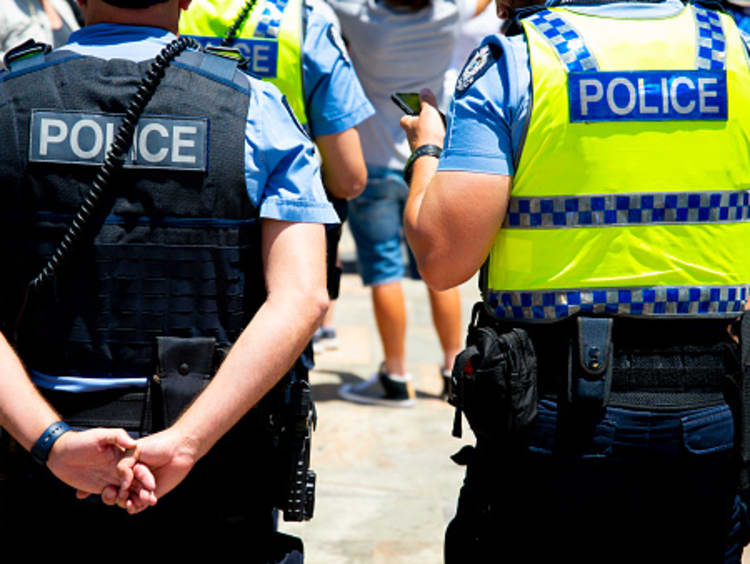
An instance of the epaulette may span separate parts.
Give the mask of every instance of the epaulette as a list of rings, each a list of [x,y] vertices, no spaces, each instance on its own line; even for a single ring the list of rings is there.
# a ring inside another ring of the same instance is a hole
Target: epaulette
[[[38,42],[32,39],[30,39],[25,42],[13,48],[6,53],[3,60],[6,67],[12,72],[14,72],[37,65],[45,61],[45,56],[53,49],[50,45]]]
[[[216,45],[205,45],[201,50],[208,54],[217,56],[229,59],[235,62],[238,68],[242,70],[248,70],[250,61],[249,57],[244,57],[239,49],[235,47]]]

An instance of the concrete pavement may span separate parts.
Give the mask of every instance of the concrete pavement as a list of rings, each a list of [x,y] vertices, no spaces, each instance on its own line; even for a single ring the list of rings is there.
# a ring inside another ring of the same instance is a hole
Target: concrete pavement
[[[307,564],[436,564],[442,562],[443,532],[453,515],[464,471],[448,457],[473,440],[473,434],[464,420],[464,440],[451,437],[453,409],[438,397],[442,384],[439,374],[440,347],[432,325],[425,284],[404,280],[408,314],[407,355],[418,398],[415,408],[404,409],[354,404],[338,399],[337,390],[339,385],[368,379],[382,361],[382,352],[372,312],[369,289],[362,286],[359,276],[353,272],[354,248],[350,235],[345,231],[341,252],[348,273],[343,276],[341,296],[335,307],[335,321],[341,348],[316,355],[316,369],[311,376],[318,413],[318,427],[313,437],[312,466],[318,474],[315,519],[305,523],[280,523],[280,529],[304,538]],[[465,328],[471,307],[479,296],[475,278],[461,286]],[[750,552],[746,550],[742,564],[750,564]]]

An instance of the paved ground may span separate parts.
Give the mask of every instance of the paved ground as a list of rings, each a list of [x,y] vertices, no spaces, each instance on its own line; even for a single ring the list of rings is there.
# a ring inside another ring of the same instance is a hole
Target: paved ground
[[[426,289],[423,283],[409,280],[404,282],[408,313],[407,357],[418,395],[417,406],[409,409],[359,405],[339,400],[337,390],[340,385],[369,378],[382,360],[382,352],[373,316],[369,289],[362,286],[359,276],[353,273],[354,248],[350,238],[345,235],[342,247],[345,268],[340,299],[335,307],[335,320],[341,343],[340,349],[316,355],[316,370],[312,375],[313,393],[317,404],[319,423],[314,437],[313,466],[318,474],[316,517],[306,524],[282,523],[281,528],[305,539],[307,564],[365,564],[436,563],[442,561],[442,534],[454,511],[463,471],[448,458],[467,442],[451,437],[453,409],[438,397],[442,384],[439,373],[442,356],[437,338],[432,327]],[[475,279],[462,286],[463,308],[466,313],[478,294]]]
[[[319,419],[318,429],[314,435],[313,466],[318,474],[316,517],[308,523],[280,523],[280,529],[304,538],[307,564],[436,564],[442,562],[442,538],[445,527],[453,515],[464,471],[448,458],[472,439],[471,431],[464,422],[464,441],[451,437],[453,409],[437,397],[441,389],[438,367],[441,357],[439,344],[432,328],[426,290],[422,282],[404,281],[409,319],[406,351],[418,394],[418,404],[410,410],[352,404],[338,399],[337,390],[340,385],[369,378],[383,358],[372,313],[369,290],[363,287],[358,276],[351,272],[343,276],[341,296],[334,312],[341,343],[340,349],[318,354],[312,381]],[[465,325],[471,306],[479,295],[474,278],[461,287]],[[346,235],[342,245],[342,256],[348,271],[353,269],[354,249],[350,238]],[[742,564],[750,564],[750,554],[747,550]]]

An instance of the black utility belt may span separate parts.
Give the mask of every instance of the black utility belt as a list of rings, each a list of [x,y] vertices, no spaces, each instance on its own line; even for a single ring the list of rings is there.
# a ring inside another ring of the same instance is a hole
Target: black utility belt
[[[734,342],[720,342],[710,344],[657,346],[634,349],[618,347],[616,340],[605,346],[610,352],[599,373],[591,370],[590,348],[601,345],[573,340],[569,349],[567,370],[552,370],[548,368],[540,372],[540,394],[544,397],[557,397],[574,403],[577,399],[603,407],[607,405],[649,409],[683,409],[703,407],[722,403],[726,377],[738,371]],[[581,318],[578,325],[585,324],[587,319]]]
[[[451,403],[458,408],[454,435],[459,433],[460,414],[465,413],[476,435],[489,435],[495,439],[513,435],[535,418],[537,397],[549,397],[575,411],[596,413],[609,406],[654,410],[690,409],[723,403],[727,377],[739,372],[739,347],[728,332],[729,320],[655,320],[576,316],[563,322],[547,325],[523,325],[500,322],[489,316],[480,302],[475,305],[467,338],[467,347],[457,358],[452,378]]]

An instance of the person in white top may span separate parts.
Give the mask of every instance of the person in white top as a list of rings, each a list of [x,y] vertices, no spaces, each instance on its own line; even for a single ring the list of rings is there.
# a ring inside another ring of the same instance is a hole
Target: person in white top
[[[460,72],[463,68],[474,49],[478,47],[482,39],[488,35],[498,33],[503,21],[497,17],[495,2],[490,2],[481,13],[474,15],[474,13],[464,14],[457,29],[456,38],[456,43],[450,66],[446,72],[444,86],[446,96],[450,97],[454,90],[456,81]]]
[[[7,51],[29,39],[57,47],[65,43],[69,34],[76,30],[80,27],[70,4],[64,0],[3,0],[3,6],[0,12],[0,69],[4,67],[1,60]]]
[[[385,358],[377,374],[368,382],[342,386],[339,392],[343,398],[354,401],[397,406],[413,406],[414,394],[406,368],[405,342],[406,330],[406,310],[401,280],[407,274],[402,219],[408,188],[402,177],[402,172],[410,152],[406,138],[398,123],[404,113],[389,99],[394,92],[417,92],[426,87],[432,89],[442,100],[445,75],[453,55],[457,29],[463,14],[468,17],[483,11],[490,0],[328,0],[337,14],[355,68],[366,93],[376,109],[376,114],[358,125],[364,155],[368,170],[368,182],[363,194],[349,202],[350,227],[356,243],[360,273],[365,284],[372,287],[373,306]],[[457,288],[442,292],[428,290],[434,322],[443,351],[442,374],[447,385],[455,354],[461,349],[461,319],[460,298]],[[409,256],[409,275],[419,278],[413,259]]]

